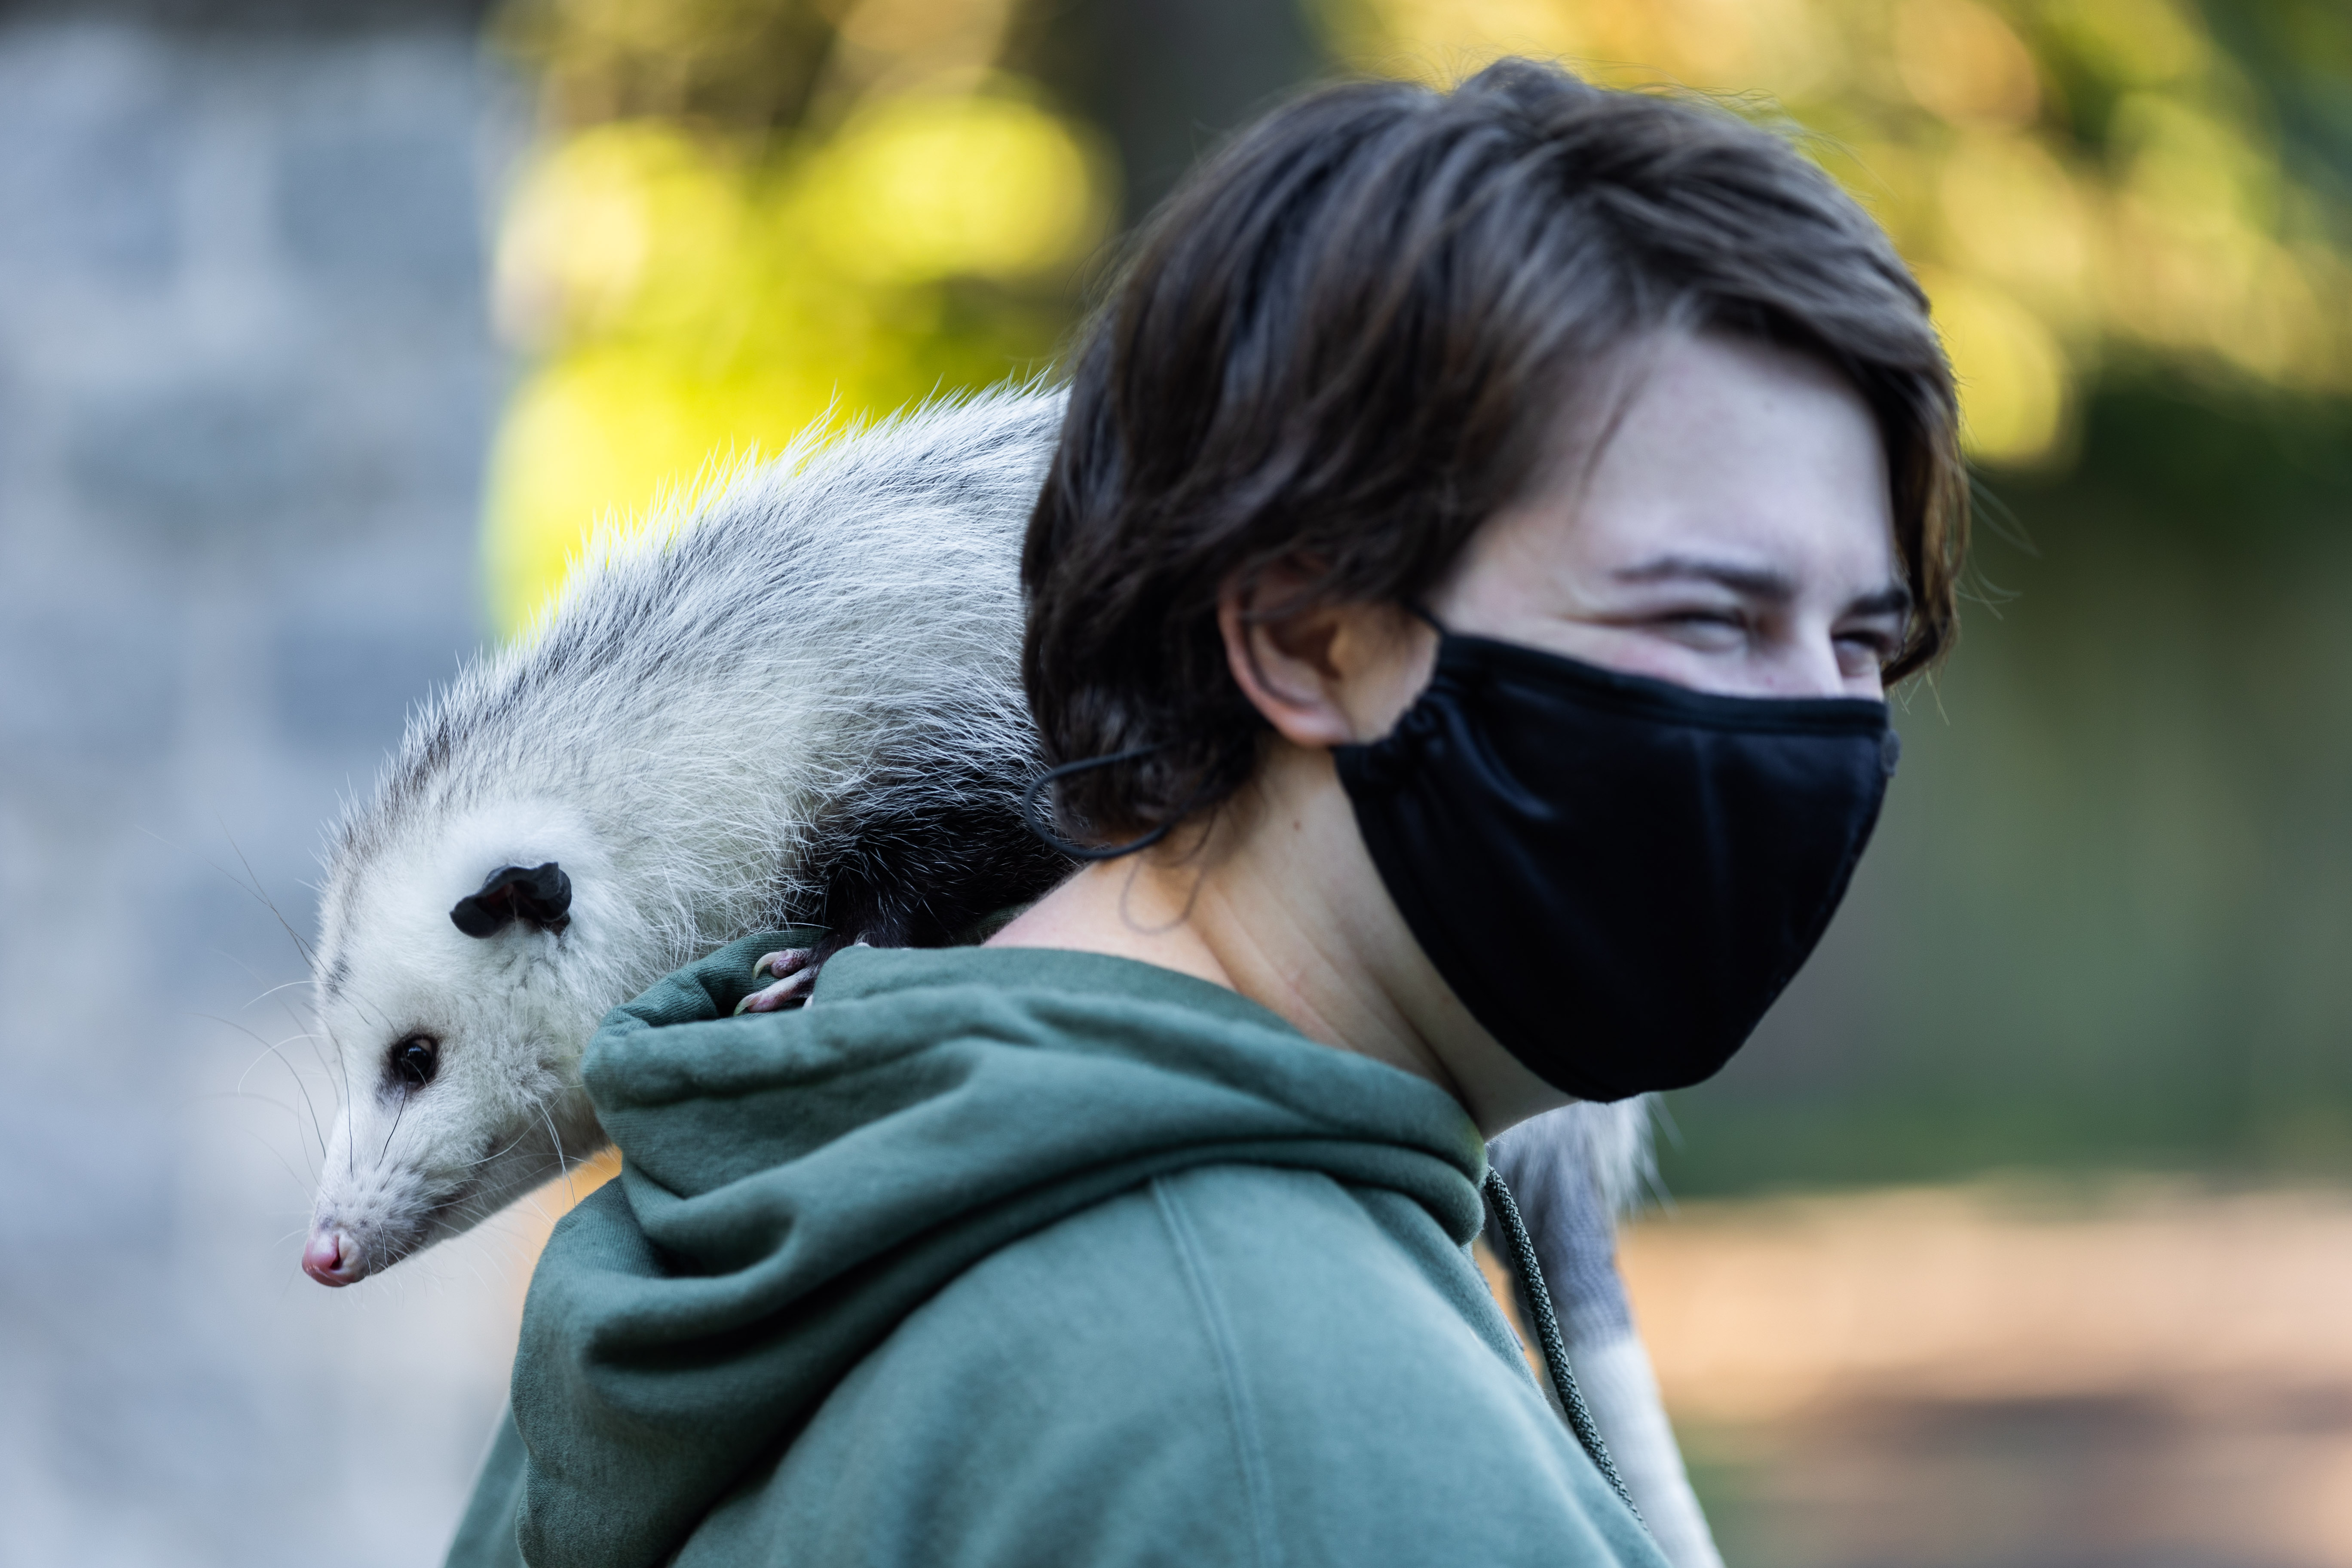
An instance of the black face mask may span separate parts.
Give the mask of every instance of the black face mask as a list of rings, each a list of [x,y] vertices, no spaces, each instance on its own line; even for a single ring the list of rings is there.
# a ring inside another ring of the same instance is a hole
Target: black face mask
[[[1714,1075],[1739,1047],[1820,940],[1869,837],[1899,750],[1883,702],[1858,699],[1769,700],[1711,695],[1507,643],[1445,633],[1431,683],[1385,739],[1336,750],[1337,767],[1375,868],[1421,946],[1474,1016],[1534,1073],[1576,1097],[1601,1101],[1692,1084]]]

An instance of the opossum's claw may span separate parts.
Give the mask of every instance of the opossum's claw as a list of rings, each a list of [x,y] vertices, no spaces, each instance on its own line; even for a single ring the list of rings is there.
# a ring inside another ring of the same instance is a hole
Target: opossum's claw
[[[738,1015],[781,1010],[793,1005],[805,1005],[814,987],[815,973],[812,968],[794,973],[743,998],[735,1009]]]
[[[753,974],[785,979],[800,976],[813,982],[818,968],[815,947],[777,951],[764,955],[753,966]]]
[[[793,949],[776,952],[762,956],[752,968],[755,975],[773,974],[781,977],[773,984],[743,998],[734,1011],[739,1015],[779,1010],[807,1002],[818,972],[814,949]]]

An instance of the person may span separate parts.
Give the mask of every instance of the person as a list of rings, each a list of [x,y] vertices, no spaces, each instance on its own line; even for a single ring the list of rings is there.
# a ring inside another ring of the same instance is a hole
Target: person
[[[732,944],[613,1015],[589,1052],[585,1078],[625,1166],[559,1226],[532,1281],[504,1427],[449,1559],[458,1564],[1663,1563],[1591,1426],[1485,1142],[1539,1112],[1697,1081],[1732,1053],[1818,939],[1867,839],[1896,755],[1884,691],[1949,646],[1967,502],[1952,381],[1919,289],[1879,227],[1782,138],[1698,101],[1598,89],[1547,65],[1505,60],[1448,92],[1373,82],[1326,88],[1274,111],[1208,161],[1149,223],[1074,359],[1066,426],[1025,542],[1025,684],[1051,768],[1033,792],[1040,825],[1085,864],[981,947],[840,953],[803,1011],[730,1017],[771,936]],[[1491,1209],[1547,1351],[1539,1384],[1466,1252]]]

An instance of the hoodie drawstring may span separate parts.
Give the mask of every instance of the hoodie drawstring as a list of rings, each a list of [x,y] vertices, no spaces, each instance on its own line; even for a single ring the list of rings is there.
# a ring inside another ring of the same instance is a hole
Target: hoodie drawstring
[[[1611,1487],[1639,1521],[1641,1515],[1618,1471],[1577,1385],[1535,1248],[1514,1199],[1499,1173],[1490,1167],[1484,1182],[1484,1194],[1501,1224],[1522,1298],[1530,1315],[1543,1361],[1570,1427]]]

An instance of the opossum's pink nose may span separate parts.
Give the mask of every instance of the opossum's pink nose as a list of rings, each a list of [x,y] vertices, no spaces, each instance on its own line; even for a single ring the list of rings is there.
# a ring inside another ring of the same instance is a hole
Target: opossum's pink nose
[[[362,1276],[343,1232],[338,1229],[311,1232],[301,1260],[304,1272],[322,1285],[339,1288],[354,1282]]]

